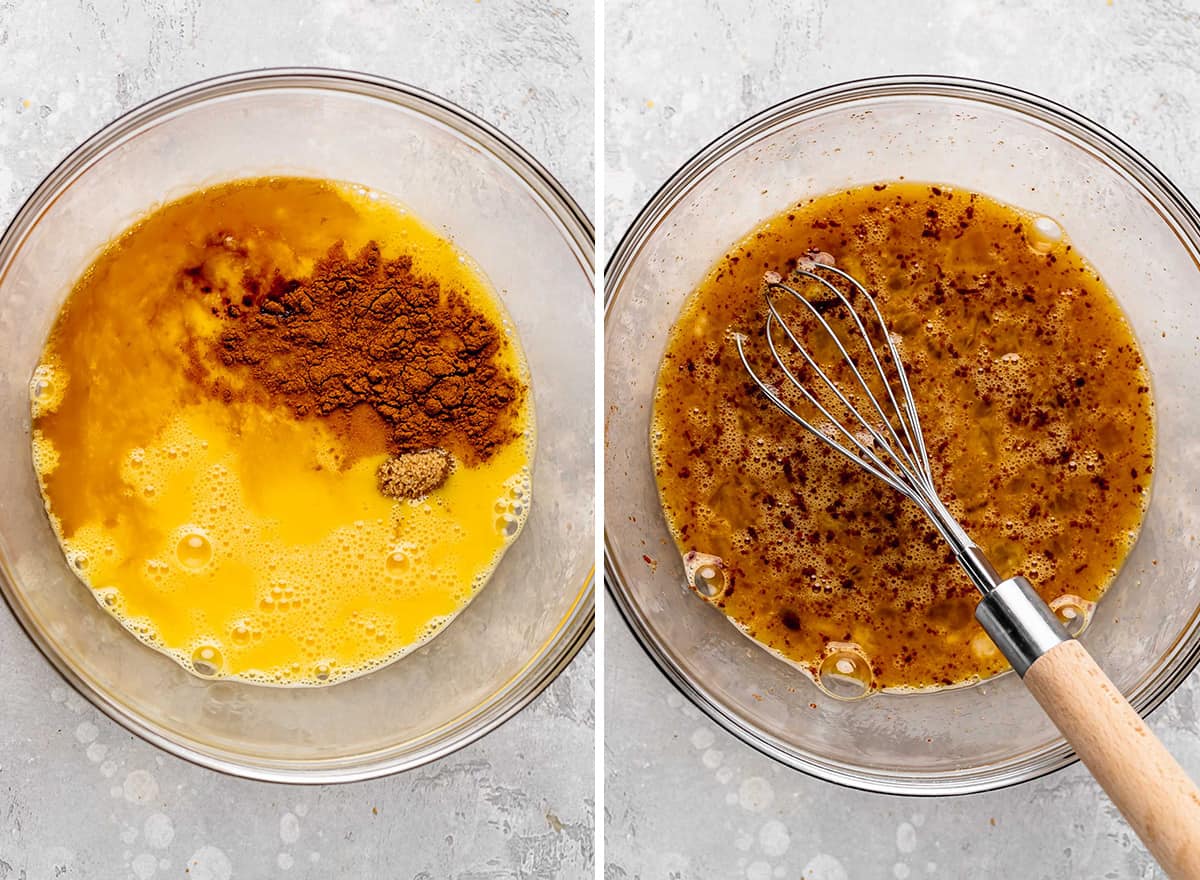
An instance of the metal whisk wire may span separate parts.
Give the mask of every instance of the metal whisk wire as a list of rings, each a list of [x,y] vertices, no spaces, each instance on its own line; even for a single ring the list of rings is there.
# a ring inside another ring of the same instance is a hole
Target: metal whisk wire
[[[775,406],[830,447],[917,504],[938,530],[982,595],[975,609],[976,620],[1026,684],[1170,875],[1200,879],[1200,792],[1079,642],[1073,640],[1027,579],[1018,574],[1003,580],[938,498],[912,391],[903,364],[880,309],[865,287],[847,273],[832,266],[807,259],[794,273],[837,298],[863,342],[884,392],[876,394],[865,374],[867,357],[856,360],[818,306],[777,275],[766,278],[766,340],[777,369],[834,430],[820,429],[797,412],[749,363],[745,334],[734,333],[739,357],[749,377]],[[802,342],[775,300],[786,294],[803,306],[828,336],[870,405],[857,407]],[[796,358],[779,350],[777,327],[844,413],[844,421],[835,416],[789,366]],[[885,342],[899,394],[851,297],[867,302]],[[851,292],[849,297],[829,278],[841,279]],[[864,408],[879,418],[865,417]]]
[[[801,292],[777,276],[768,277],[764,294],[767,306],[766,339],[772,358],[787,380],[834,429],[835,435],[814,425],[791,406],[752,368],[746,350],[746,335],[733,334],[739,357],[752,381],[776,407],[823,442],[915,503],[934,525],[982,592],[990,593],[1000,578],[938,497],[917,410],[902,359],[876,301],[859,281],[839,268],[814,261],[804,261],[793,274],[813,282],[840,301],[870,356],[870,366],[878,376],[884,394],[876,394],[859,364],[820,309]],[[882,426],[853,403],[802,342],[780,310],[773,295],[786,294],[803,306],[830,338]],[[812,390],[794,374],[776,341],[777,326],[813,373],[850,416],[853,423],[870,437],[870,443],[861,438],[859,432],[833,415]],[[828,273],[849,285],[854,295],[865,301],[882,337],[900,389],[897,395],[874,340],[859,313],[843,290],[819,273]]]

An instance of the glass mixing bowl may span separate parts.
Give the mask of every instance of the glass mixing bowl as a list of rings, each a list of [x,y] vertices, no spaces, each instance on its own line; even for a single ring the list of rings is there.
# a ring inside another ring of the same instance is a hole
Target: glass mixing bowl
[[[611,594],[639,641],[674,683],[714,720],[752,746],[798,769],[852,787],[901,794],[952,794],[992,789],[1036,777],[1072,762],[1073,754],[1011,672],[975,687],[917,695],[874,695],[852,703],[829,698],[792,668],[744,638],[720,612],[686,590],[683,565],[663,520],[649,457],[649,419],[656,374],[670,327],[689,293],[730,245],[790,203],[848,186],[901,178],[958,185],[1057,219],[1117,295],[1140,340],[1152,372],[1158,419],[1158,458],[1151,505],[1137,546],[1095,613],[1081,640],[1141,713],[1153,709],[1189,674],[1200,656],[1196,535],[1200,535],[1200,407],[1195,406],[1194,378],[1199,368],[1197,294],[1200,289],[1200,215],[1166,178],[1131,148],[1086,118],[1036,96],[988,83],[932,77],[872,79],[831,87],[784,102],[745,122],[703,149],[665,184],[633,223],[610,261],[606,283],[605,366],[606,398],[605,495],[606,572]]]
[[[68,680],[103,711],[130,730],[176,754],[230,773],[277,781],[326,782],[372,777],[422,764],[473,741],[520,710],[562,670],[586,640],[593,627],[594,523],[594,304],[592,227],[559,184],[526,153],[495,129],[442,99],[392,81],[339,71],[281,70],[238,74],[193,85],[159,98],[112,123],[75,150],[32,194],[0,241],[0,589],[30,637]],[[74,280],[112,237],[154,206],[205,185],[263,174],[296,174],[351,181],[393,196],[472,256],[493,283],[516,325],[529,361],[539,434],[530,518],[485,589],[444,632],[416,652],[370,675],[322,689],[282,689],[199,679],[130,636],[102,609],[66,565],[44,513],[31,462],[28,384],[46,334]]]

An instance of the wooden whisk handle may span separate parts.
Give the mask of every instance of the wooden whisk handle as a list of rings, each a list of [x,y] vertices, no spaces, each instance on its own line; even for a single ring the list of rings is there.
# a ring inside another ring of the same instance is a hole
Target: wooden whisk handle
[[[1069,637],[1057,619],[1025,578],[1017,576],[998,583],[984,595],[976,610],[977,619],[1023,679],[1027,687],[1168,875],[1179,880],[1200,880],[1200,791],[1081,644]]]
[[[1170,878],[1178,880],[1200,880],[1200,791],[1082,645],[1073,639],[1056,645],[1032,663],[1023,675],[1025,684]]]

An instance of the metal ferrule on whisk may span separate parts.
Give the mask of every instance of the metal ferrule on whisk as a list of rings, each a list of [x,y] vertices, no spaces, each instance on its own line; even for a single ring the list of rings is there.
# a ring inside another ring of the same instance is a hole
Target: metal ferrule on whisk
[[[830,447],[917,504],[950,547],[956,558],[982,595],[975,617],[1020,676],[1041,655],[1070,636],[1024,577],[1003,579],[946,508],[937,493],[911,387],[891,333],[875,301],[863,285],[847,273],[827,263],[804,260],[794,274],[817,283],[823,292],[834,296],[845,309],[871,360],[867,367],[881,378],[882,396],[873,391],[862,369],[816,304],[772,272],[767,278],[764,294],[768,311],[765,337],[773,359],[789,383],[826,422],[829,430],[820,429],[785,402],[773,386],[759,377],[751,365],[745,349],[746,337],[738,332],[733,337],[743,366],[754,383],[778,409]],[[812,315],[834,344],[864,396],[865,406],[857,407],[820,366],[781,313],[774,298],[789,295]],[[849,418],[838,419],[790,369],[776,342],[777,327]],[[896,377],[887,374],[877,346],[859,313],[841,288],[820,272],[842,280],[869,306],[868,315],[881,336]]]

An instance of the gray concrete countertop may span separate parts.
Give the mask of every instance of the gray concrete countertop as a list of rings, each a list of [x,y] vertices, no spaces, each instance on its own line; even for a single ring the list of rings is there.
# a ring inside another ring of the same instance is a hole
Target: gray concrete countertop
[[[606,11],[606,206],[608,251],[655,189],[696,150],[734,124],[777,101],[819,86],[866,76],[907,73],[939,73],[997,80],[1056,99],[1104,124],[1148,156],[1196,202],[1200,199],[1200,5],[1169,0],[1060,2],[917,1],[900,3],[751,0],[652,4],[615,0]],[[606,599],[606,880],[719,878],[833,880],[852,878],[1146,878],[1162,876],[1090,777],[1078,766],[1008,791],[952,799],[905,799],[854,792],[804,776],[761,756],[715,726],[679,695],[638,647],[611,601]],[[1194,675],[1151,719],[1153,727],[1193,776],[1200,777],[1200,676]]]
[[[593,854],[593,652],[590,644],[547,692],[513,720],[471,747],[416,771],[367,783],[324,787],[267,785],[229,778],[170,757],[124,732],[68,688],[30,644],[5,607],[0,612],[0,880],[64,878],[263,878],[388,877],[418,880],[591,877]],[[0,3],[0,222],[6,223],[44,174],[81,140],[123,111],[172,88],[213,75],[252,67],[302,65],[345,67],[398,78],[441,94],[504,130],[546,165],[589,213],[593,203],[593,15],[591,3],[506,0],[454,3],[349,0],[264,4],[234,2],[83,0],[81,3]]]

